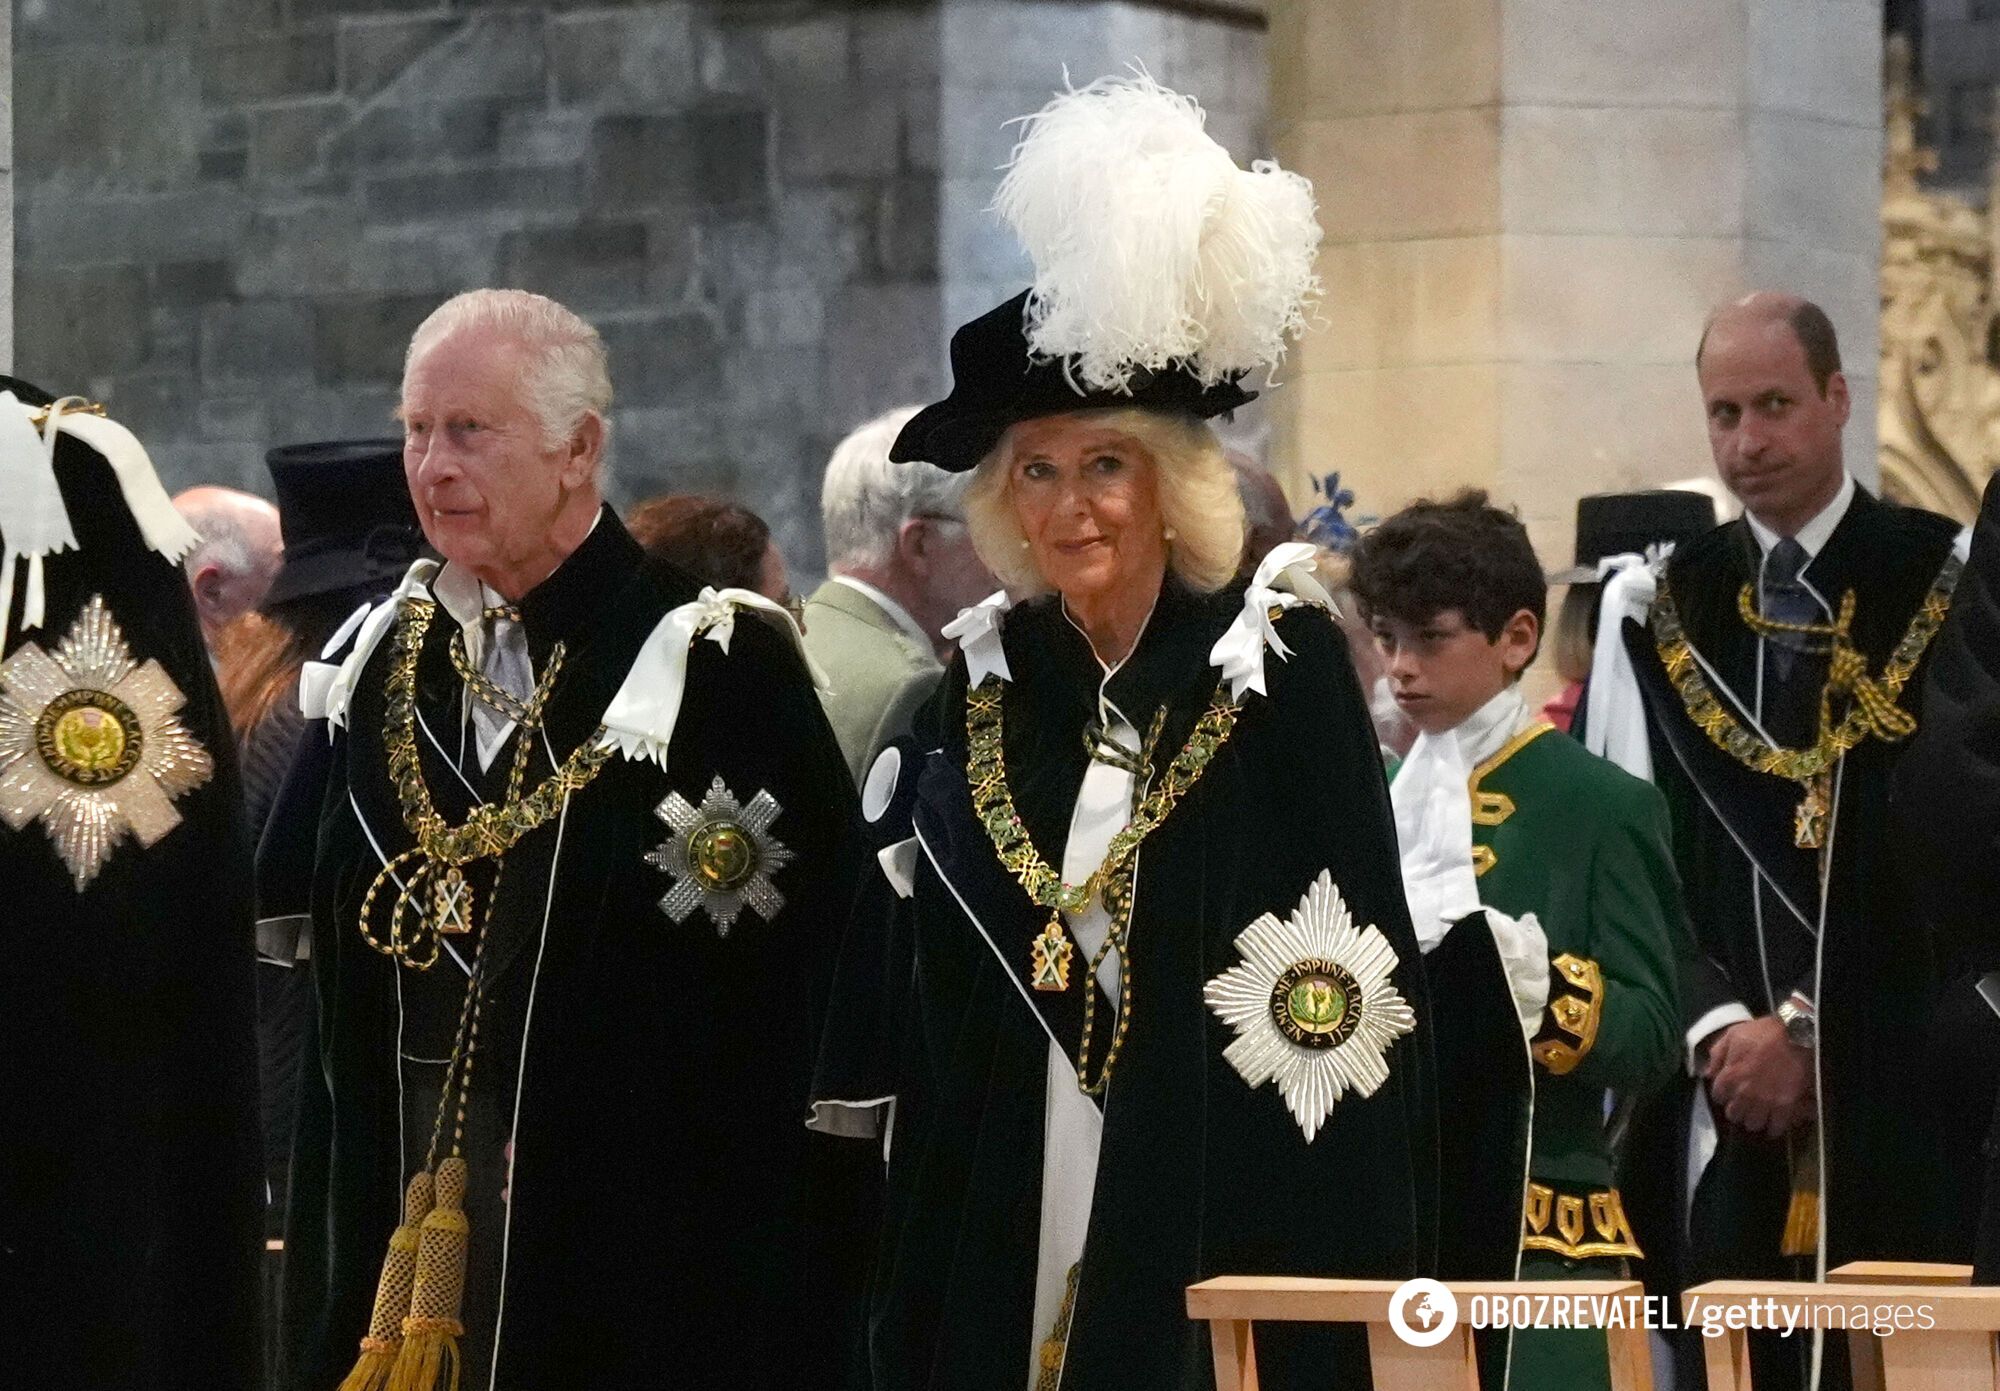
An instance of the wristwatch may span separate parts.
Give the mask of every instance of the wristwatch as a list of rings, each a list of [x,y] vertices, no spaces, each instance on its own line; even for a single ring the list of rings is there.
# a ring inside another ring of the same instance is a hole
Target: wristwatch
[[[1774,1013],[1783,1025],[1788,1039],[1794,1045],[1809,1051],[1816,1047],[1816,1012],[1812,1002],[1797,992],[1794,992],[1776,1006]]]

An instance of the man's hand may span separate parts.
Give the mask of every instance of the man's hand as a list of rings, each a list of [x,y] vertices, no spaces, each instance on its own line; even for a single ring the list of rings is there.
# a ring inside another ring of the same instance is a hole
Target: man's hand
[[[1711,1086],[1713,1099],[1731,1123],[1751,1131],[1776,1137],[1811,1119],[1815,1112],[1813,1055],[1790,1041],[1782,1021],[1771,1015],[1753,1020],[1738,1022],[1722,1030],[1709,1049],[1704,1075]]]

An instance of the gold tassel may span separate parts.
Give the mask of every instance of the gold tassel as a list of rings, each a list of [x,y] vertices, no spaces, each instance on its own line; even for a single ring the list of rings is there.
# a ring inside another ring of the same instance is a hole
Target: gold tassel
[[[385,1391],[402,1342],[402,1326],[410,1306],[415,1276],[421,1224],[432,1209],[434,1198],[433,1177],[428,1171],[420,1171],[410,1179],[406,1192],[403,1222],[393,1231],[382,1268],[368,1333],[361,1342],[358,1362],[340,1384],[337,1391]]]
[[[468,1182],[465,1160],[452,1156],[438,1165],[435,1172],[435,1204],[422,1221],[409,1314],[402,1324],[403,1340],[385,1391],[457,1391],[460,1375],[458,1338],[465,1332],[460,1319],[470,1227],[462,1207]]]
[[[1820,1230],[1818,1136],[1816,1128],[1805,1131],[1802,1150],[1793,1167],[1793,1184],[1781,1246],[1781,1254],[1788,1257],[1815,1257],[1818,1251]]]

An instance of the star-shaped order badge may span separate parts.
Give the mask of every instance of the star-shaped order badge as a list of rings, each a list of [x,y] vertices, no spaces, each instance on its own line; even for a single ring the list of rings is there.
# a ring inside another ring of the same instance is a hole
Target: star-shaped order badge
[[[153,845],[182,820],[172,803],[213,776],[213,759],[176,716],[185,698],[158,661],[136,662],[117,623],[100,596],[93,596],[52,655],[34,642],[24,643],[0,667],[0,818],[15,832],[39,818],[80,891],[88,886],[128,832],[145,848]]]
[[[770,877],[794,856],[769,830],[783,810],[768,791],[761,790],[743,807],[718,775],[697,807],[677,792],[670,793],[654,810],[672,831],[668,840],[645,855],[647,862],[670,873],[674,881],[658,905],[675,924],[683,923],[698,907],[705,910],[721,936],[726,936],[745,905],[770,924],[785,903]]]
[[[1328,872],[1323,870],[1286,921],[1265,913],[1241,932],[1234,942],[1244,961],[1208,982],[1203,995],[1210,1008],[1238,1034],[1223,1055],[1253,1089],[1274,1078],[1286,1104],[1309,1144],[1345,1091],[1370,1097],[1390,1076],[1385,1055],[1396,1039],[1415,1030],[1415,1013],[1389,981],[1399,960],[1385,936],[1373,925],[1358,928]]]

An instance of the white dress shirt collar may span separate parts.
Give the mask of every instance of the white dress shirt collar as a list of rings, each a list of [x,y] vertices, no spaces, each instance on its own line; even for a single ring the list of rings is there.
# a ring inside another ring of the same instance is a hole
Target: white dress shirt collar
[[[837,574],[830,577],[834,583],[843,585],[859,593],[879,606],[900,631],[926,653],[934,652],[934,643],[902,605],[878,588],[851,575]]]
[[[1829,504],[1799,530],[1795,538],[1806,553],[1809,561],[1817,557],[1851,506],[1858,487],[1852,475],[1843,471],[1841,486]],[[1758,544],[1761,556],[1767,555],[1780,539],[1777,533],[1746,509],[1744,515]]]

